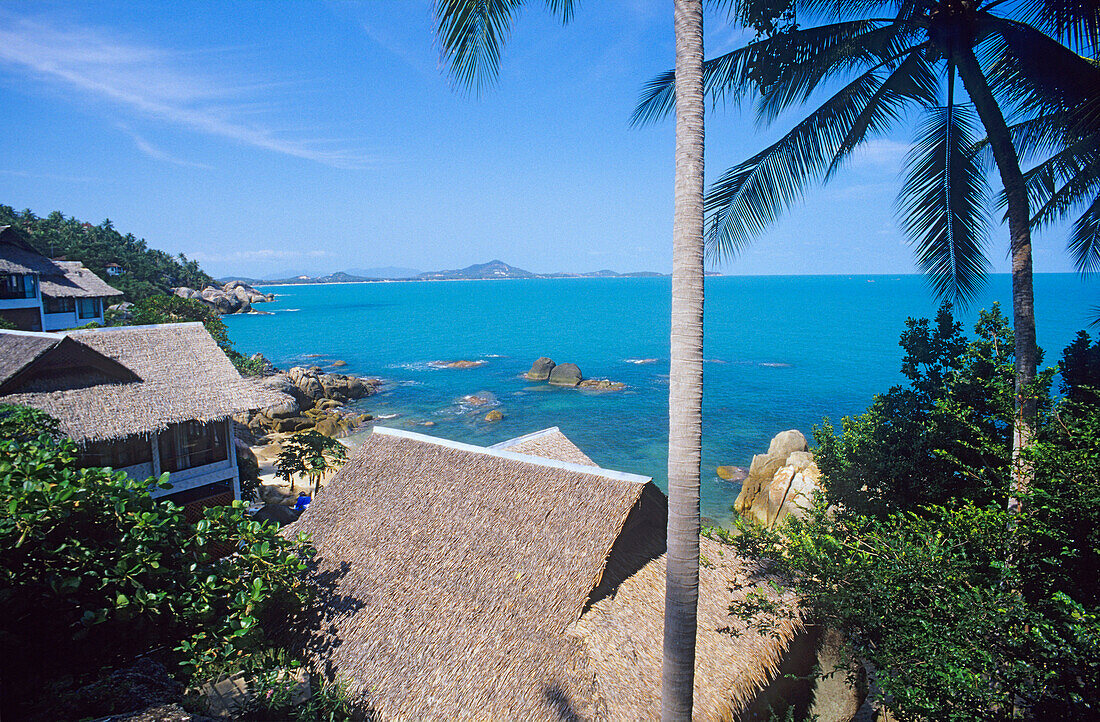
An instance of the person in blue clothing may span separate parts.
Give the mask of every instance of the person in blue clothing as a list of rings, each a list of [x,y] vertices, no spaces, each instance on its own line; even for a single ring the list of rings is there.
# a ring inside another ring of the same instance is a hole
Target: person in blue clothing
[[[311,497],[305,492],[300,492],[295,505],[294,508],[296,512],[301,513],[312,501]]]

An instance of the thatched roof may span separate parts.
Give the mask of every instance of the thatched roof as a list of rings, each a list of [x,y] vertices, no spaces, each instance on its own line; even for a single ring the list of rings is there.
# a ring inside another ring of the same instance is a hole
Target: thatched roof
[[[781,620],[769,635],[764,635],[729,614],[730,603],[745,599],[748,592],[759,589],[774,599],[778,596],[765,584],[770,577],[761,566],[740,556],[731,548],[706,538],[700,540],[701,556],[693,720],[726,720],[736,718],[776,673],[788,646],[802,628],[800,613],[793,594],[786,592],[780,599],[793,617]],[[658,719],[660,702],[666,555],[649,559],[639,566],[628,564],[629,552],[620,557],[615,553],[609,563],[623,565],[632,571],[611,594],[596,601],[568,631],[582,640],[591,666],[595,670],[609,720]]]
[[[586,454],[577,447],[562,433],[558,427],[552,427],[543,430],[512,439],[490,446],[491,449],[498,449],[590,466],[598,466]]]
[[[54,261],[38,253],[21,238],[11,226],[0,226],[0,273],[11,274],[39,274],[41,294],[53,297],[106,297],[123,295],[121,291],[110,286],[78,261]]]
[[[50,349],[56,346],[63,337],[58,334],[27,332],[19,333],[7,331],[0,341],[0,386],[20,371],[32,363]]]
[[[0,395],[64,388],[72,389],[104,384],[141,381],[139,377],[120,363],[63,334],[36,332],[4,331],[0,343],[5,357],[0,362]]]
[[[56,267],[54,272],[47,274],[42,274],[40,281],[42,295],[54,297],[105,297],[122,295],[122,292],[106,283],[95,274],[80,263],[75,261],[51,261]]]
[[[358,698],[386,719],[656,719],[655,689],[659,695],[664,581],[664,526],[668,508],[663,494],[649,479],[593,466],[514,452],[517,447],[545,451],[553,445],[570,457],[580,452],[554,428],[487,449],[417,434],[377,427],[288,533],[309,533],[319,553],[311,576],[321,595],[320,611],[303,645],[327,675],[344,679]],[[716,629],[737,626],[728,616],[732,583],[747,572],[729,549],[724,557],[706,547],[721,563],[703,570],[698,709],[701,719],[725,719],[760,687],[793,634],[794,622],[776,638],[733,637]],[[634,609],[640,619],[627,623]]]
[[[51,260],[38,253],[25,242],[11,226],[0,226],[0,273],[9,274],[43,274],[56,272],[57,268]]]
[[[21,404],[41,409],[59,420],[62,431],[78,442],[116,439],[163,430],[170,424],[191,420],[209,421],[223,419],[242,411],[285,402],[284,395],[261,387],[240,375],[200,322],[142,326],[67,331],[64,335],[90,350],[116,362],[133,373],[138,380],[127,382],[80,383],[82,379],[64,375],[37,377],[12,392],[0,396],[0,402]],[[16,333],[0,331],[0,357],[7,357],[9,349],[28,345]]]

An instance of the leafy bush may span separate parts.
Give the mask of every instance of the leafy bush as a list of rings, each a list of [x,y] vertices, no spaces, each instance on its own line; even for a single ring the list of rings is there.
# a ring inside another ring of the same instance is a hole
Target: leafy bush
[[[1042,378],[1040,440],[1024,453],[1036,477],[1019,515],[1007,512],[1010,465],[1012,340],[996,309],[980,316],[975,339],[967,344],[956,325],[942,312],[933,329],[926,321],[911,321],[902,340],[908,384],[876,398],[866,415],[844,421],[844,434],[833,438],[828,425],[816,431],[818,460],[827,490],[806,520],[791,518],[778,530],[765,530],[741,520],[737,534],[726,537],[746,553],[763,555],[787,578],[819,623],[839,629],[846,636],[852,658],[873,664],[881,698],[899,720],[1050,719],[1095,719],[1100,713],[1100,490],[1100,406],[1068,401],[1052,404],[1049,395],[1050,370]],[[748,603],[733,610],[765,629],[772,621],[766,608]]]
[[[1007,321],[996,304],[990,312],[981,312],[975,327],[976,339],[968,342],[946,303],[940,309],[935,321],[909,319],[899,342],[905,351],[901,371],[910,382],[875,397],[866,414],[842,419],[840,435],[828,420],[814,430],[816,460],[828,482],[828,501],[854,511],[880,516],[958,498],[985,505],[1007,489],[1007,465],[1010,460],[1014,389],[1014,337]],[[1042,400],[1041,410],[1049,410],[1049,392],[1053,371],[1042,372],[1031,392]]]
[[[312,483],[314,495],[319,490],[321,482],[325,475],[340,468],[347,459],[347,447],[337,440],[313,430],[308,430],[296,433],[284,441],[282,450],[277,457],[275,464],[280,477],[289,483],[295,474],[306,476]]]
[[[239,502],[230,507],[210,508],[196,524],[188,523],[178,505],[150,498],[149,485],[108,469],[75,469],[76,446],[57,433],[57,424],[37,410],[0,405],[0,538],[0,665],[5,687],[5,709],[44,699],[43,688],[67,676],[78,677],[156,649],[169,650],[184,671],[199,679],[233,669],[251,654],[276,646],[268,636],[273,627],[284,624],[305,605],[309,595],[301,575],[313,550],[304,538],[283,539],[273,528],[250,520]],[[227,547],[237,552],[223,557],[217,551]],[[167,484],[167,473],[155,484]]]

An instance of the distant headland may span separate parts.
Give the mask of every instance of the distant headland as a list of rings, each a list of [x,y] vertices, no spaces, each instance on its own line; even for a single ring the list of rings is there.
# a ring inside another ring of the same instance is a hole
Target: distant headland
[[[422,272],[417,272],[413,269],[406,269],[410,274],[401,276],[385,275],[359,275],[347,272],[338,272],[321,276],[298,275],[286,278],[269,279],[251,278],[240,276],[228,276],[218,279],[221,283],[239,281],[252,285],[276,285],[412,281],[465,280],[524,279],[575,278],[618,278],[659,277],[668,275],[649,271],[621,273],[608,270],[580,273],[568,273],[564,272],[544,274],[530,272],[510,265],[499,260],[494,260],[487,263],[475,264],[462,269]]]

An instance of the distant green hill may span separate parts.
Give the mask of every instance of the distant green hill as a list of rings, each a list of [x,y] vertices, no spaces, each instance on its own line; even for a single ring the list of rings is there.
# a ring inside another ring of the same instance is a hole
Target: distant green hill
[[[134,302],[153,296],[168,294],[173,287],[184,286],[200,289],[214,280],[201,269],[197,261],[187,259],[182,253],[177,256],[147,246],[146,241],[131,234],[122,235],[107,219],[97,225],[66,217],[56,210],[45,217],[38,217],[31,210],[16,211],[10,206],[0,205],[0,225],[11,225],[39,252],[49,257],[78,261],[125,294],[127,300]],[[108,264],[117,264],[122,270],[120,275],[112,275],[107,272]]]

